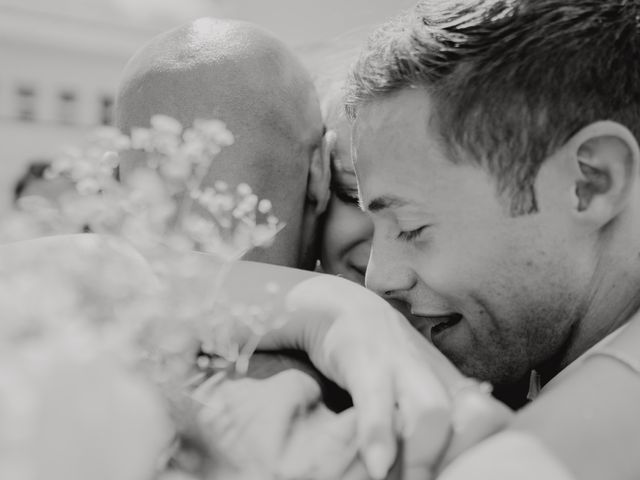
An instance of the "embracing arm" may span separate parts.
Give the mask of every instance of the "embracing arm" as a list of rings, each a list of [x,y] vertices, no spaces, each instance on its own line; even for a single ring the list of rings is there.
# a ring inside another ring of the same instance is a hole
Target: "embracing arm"
[[[397,430],[403,441],[404,478],[427,479],[451,439],[451,401],[448,389],[463,379],[433,348],[425,348],[425,341],[412,330],[409,324],[384,301],[356,284],[338,278],[267,265],[240,262],[234,265],[224,282],[229,300],[259,305],[263,301],[287,300],[281,314],[291,314],[291,319],[280,332],[265,339],[264,348],[300,348],[308,353],[318,369],[344,387],[352,394],[356,406],[357,442],[372,476],[382,478],[395,458]],[[32,254],[46,252],[45,259],[53,267],[52,276],[60,265],[60,255],[65,254],[75,260],[78,273],[84,275],[101,275],[92,269],[91,258],[98,257],[110,261],[121,258],[129,273],[126,279],[134,288],[153,288],[156,280],[152,270],[143,258],[122,243],[114,241],[112,248],[106,249],[98,235],[54,237],[0,247],[1,267],[8,267],[23,258],[33,258]],[[209,273],[198,278],[204,296],[225,266],[202,256],[202,265]],[[281,288],[275,296],[265,288],[267,283],[276,283]]]
[[[350,392],[355,406],[357,443],[370,475],[374,478],[383,478],[396,457],[397,439],[400,439],[402,479],[430,479],[443,458],[447,461],[503,426],[511,414],[505,407],[490,399],[474,381],[467,379],[439,352],[417,333],[403,317],[385,301],[371,292],[351,282],[336,277],[319,276],[297,284],[287,295],[285,308],[291,318],[283,328],[266,336],[261,346],[265,348],[295,348],[307,351],[316,368]]]
[[[614,338],[605,346],[587,354],[582,363],[559,382],[550,386],[536,401],[515,416],[511,429],[529,432],[539,439],[580,479],[593,480],[605,478],[611,480],[636,479],[640,470],[640,457],[637,452],[640,445],[640,372],[632,368],[633,363],[640,366],[640,316],[636,315],[618,336]],[[618,360],[616,356],[629,360],[630,366]]]
[[[558,384],[550,387],[532,404],[518,413],[509,421],[505,432],[469,453],[493,473],[493,479],[502,478],[493,468],[505,463],[507,456],[516,458],[518,449],[532,460],[536,457],[538,471],[554,472],[556,478],[606,479],[619,480],[636,478],[640,465],[637,448],[640,443],[640,379],[638,373],[612,356],[598,354],[588,358]],[[389,369],[400,375],[406,374],[407,383],[417,384],[419,378],[437,399],[442,387],[434,384],[434,378],[424,374],[415,364],[421,362],[437,373],[436,377],[448,392],[455,391],[462,377],[425,342],[421,344],[417,334],[397,327],[405,322],[395,317],[380,304],[356,287],[341,284],[338,279],[305,281],[292,290],[290,308],[297,310],[306,321],[290,323],[280,335],[298,341],[294,346],[307,350],[316,366],[354,393],[351,387],[362,388],[364,393],[355,402],[357,409],[364,408],[378,415],[361,414],[359,426],[364,432],[390,428],[382,412],[390,403],[365,393],[367,388],[387,389],[397,403],[411,396],[418,403],[425,393],[398,389],[396,385],[384,385],[381,373]],[[609,344],[608,350],[621,353],[624,358],[640,365],[640,318],[634,318],[624,331]],[[451,466],[456,468],[473,457],[464,454]],[[501,442],[504,438],[513,439],[515,434],[520,440]],[[514,471],[505,471],[506,478],[512,478]],[[364,322],[356,320],[358,316],[367,318]],[[351,321],[339,321],[350,315]],[[464,477],[444,476],[453,479]]]
[[[640,373],[640,317],[636,315],[618,336],[605,346],[587,354],[578,366],[563,376],[562,381],[552,382],[536,400],[515,415],[506,429],[462,455],[443,472],[442,480],[466,480],[473,473],[473,478],[497,480],[538,478],[594,480],[632,480],[638,478],[640,467],[638,448],[640,444]]]

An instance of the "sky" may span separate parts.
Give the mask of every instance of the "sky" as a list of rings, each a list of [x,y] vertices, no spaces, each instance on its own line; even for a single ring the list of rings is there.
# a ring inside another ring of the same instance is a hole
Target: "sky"
[[[254,22],[273,32],[277,36],[294,48],[328,41],[346,32],[355,30],[368,29],[414,4],[416,0],[213,0],[0,0],[0,5],[7,5],[23,9],[33,9],[54,14],[96,19],[101,21],[132,24],[159,31],[196,17],[208,15],[239,19]]]

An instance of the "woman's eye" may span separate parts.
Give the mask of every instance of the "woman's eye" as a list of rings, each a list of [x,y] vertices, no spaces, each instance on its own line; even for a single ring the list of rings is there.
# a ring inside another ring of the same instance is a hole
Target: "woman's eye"
[[[357,191],[351,191],[337,188],[334,192],[337,198],[344,203],[349,205],[358,206],[359,202],[359,197],[358,199]]]
[[[402,231],[399,233],[397,238],[402,241],[409,242],[418,238],[423,231],[428,227],[426,225],[416,229],[408,231]]]

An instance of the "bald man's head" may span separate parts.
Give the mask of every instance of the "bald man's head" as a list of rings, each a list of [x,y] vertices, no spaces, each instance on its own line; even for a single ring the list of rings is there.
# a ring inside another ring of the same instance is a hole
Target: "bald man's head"
[[[259,260],[293,266],[304,266],[312,260],[309,256],[311,234],[308,230],[316,223],[308,218],[316,209],[310,203],[316,202],[317,189],[314,183],[314,162],[321,162],[322,122],[317,97],[308,74],[291,52],[279,40],[248,22],[208,19],[200,19],[156,37],[132,58],[125,69],[119,89],[116,107],[116,123],[124,132],[136,127],[147,127],[152,115],[163,114],[176,118],[185,126],[190,126],[194,120],[216,118],[225,122],[235,137],[234,145],[225,149],[215,158],[205,184],[221,180],[233,185],[243,182],[248,183],[258,196],[272,201],[276,215],[287,224],[272,247],[260,253]],[[123,176],[127,176],[128,166],[126,160],[121,167]]]

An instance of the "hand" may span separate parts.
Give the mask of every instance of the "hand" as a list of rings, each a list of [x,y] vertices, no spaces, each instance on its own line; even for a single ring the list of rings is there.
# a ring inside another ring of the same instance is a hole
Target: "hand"
[[[500,432],[508,426],[514,415],[510,409],[489,395],[490,387],[486,384],[480,384],[468,378],[451,392],[453,399],[453,406],[452,421],[454,434],[445,454],[438,467],[438,472],[446,467],[459,456],[472,447],[496,433]]]
[[[284,480],[314,479],[321,480],[333,479],[350,480],[370,480],[366,470],[358,455],[356,440],[356,416],[353,407],[339,414],[331,412],[323,404],[319,404],[292,425],[288,442],[280,463],[278,478]]]
[[[205,438],[207,442],[220,459],[213,466],[215,472],[210,472],[212,477],[237,478],[253,475],[257,478],[268,478],[275,477],[281,457],[288,440],[293,423],[320,401],[320,389],[311,377],[297,370],[288,370],[263,380],[245,379],[220,381],[214,376],[200,386],[192,395],[193,399],[201,405],[198,422],[205,429]]]
[[[431,477],[443,458],[448,462],[465,449],[499,429],[505,424],[508,411],[487,395],[464,388],[453,402],[451,395],[469,382],[447,359],[413,329],[407,321],[383,300],[372,293],[350,282],[333,277],[323,276],[302,282],[289,293],[288,305],[293,318],[283,329],[267,336],[260,347],[267,348],[299,348],[306,351],[317,368],[352,394],[356,413],[357,443],[370,475],[375,478],[384,478],[396,457],[398,435],[402,446],[400,464],[403,478],[424,480]],[[455,433],[451,423],[456,422]]]
[[[376,478],[384,478],[396,457],[396,432],[399,432],[403,446],[403,469],[405,478],[428,478],[448,444],[451,434],[450,399],[440,376],[452,382],[463,378],[448,361],[415,332],[405,319],[383,300],[356,284],[334,277],[320,276],[301,283],[288,294],[288,307],[294,317],[282,330],[271,334],[264,339],[260,348],[299,348],[307,352],[315,366],[325,375],[350,392],[356,408],[357,442],[370,475]]]

